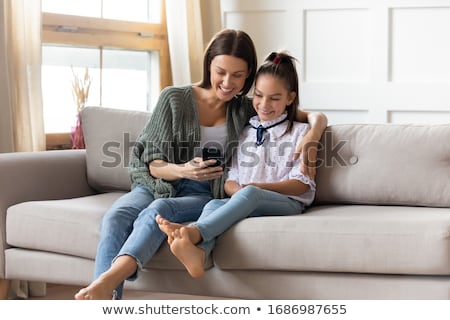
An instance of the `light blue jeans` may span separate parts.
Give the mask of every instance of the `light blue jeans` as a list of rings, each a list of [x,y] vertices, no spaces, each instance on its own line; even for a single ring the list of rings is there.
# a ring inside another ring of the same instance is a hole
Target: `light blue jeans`
[[[234,194],[231,198],[223,199],[216,199],[212,200],[206,204],[199,219],[190,225],[197,227],[202,237],[202,241],[197,246],[205,251],[205,256],[209,255],[215,245],[216,237],[224,232],[236,223],[248,217],[271,216],[276,216],[300,214],[304,211],[304,204],[285,195],[275,192],[266,190],[253,186],[246,186]]]
[[[167,237],[159,228],[155,219],[158,214],[170,221],[181,223],[197,220],[200,215],[205,204],[213,198],[208,182],[202,182],[186,179],[181,179],[176,185],[176,197],[156,199],[146,186],[138,185],[128,193],[119,198],[104,215],[100,229],[100,236],[95,263],[94,278],[96,279],[103,273],[109,269],[113,261],[119,256],[128,255],[135,258],[139,269],[149,261]],[[123,282],[116,290],[117,299],[122,297]],[[136,273],[127,280],[134,280],[137,276],[137,271]]]

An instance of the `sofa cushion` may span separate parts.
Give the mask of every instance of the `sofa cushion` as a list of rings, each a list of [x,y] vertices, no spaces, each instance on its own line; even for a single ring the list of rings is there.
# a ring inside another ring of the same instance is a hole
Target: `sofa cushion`
[[[68,255],[90,259],[95,259],[96,251],[99,238],[99,228],[102,217],[115,200],[123,194],[123,192],[113,192],[102,194],[65,200],[33,201],[21,203],[10,207],[7,211],[7,219],[6,223],[7,233],[7,243],[11,246],[15,247]],[[183,266],[174,256],[165,242],[162,247],[146,266],[148,268],[161,269],[184,270]],[[209,258],[205,266],[209,268],[213,265]]]
[[[248,218],[240,222],[219,237],[216,247],[213,252],[215,263],[222,269],[261,270],[307,271],[366,273],[431,275],[450,275],[450,208],[435,208],[383,206],[339,205],[311,207],[305,214],[292,216]]]
[[[150,113],[137,111],[121,110],[102,107],[85,107],[81,113],[81,119],[86,149],[88,182],[92,187],[100,192],[119,190],[129,190],[131,185],[128,170],[129,155],[134,142],[149,119]]]
[[[12,246],[72,255],[87,258],[94,258],[98,241],[100,221],[107,209],[122,193],[117,192],[64,200],[36,201],[25,202],[9,207],[7,213],[7,243]]]
[[[444,207],[450,207],[450,125],[368,125],[335,125],[328,128],[322,137],[316,181],[317,185],[316,196],[316,203],[337,203],[401,205]]]

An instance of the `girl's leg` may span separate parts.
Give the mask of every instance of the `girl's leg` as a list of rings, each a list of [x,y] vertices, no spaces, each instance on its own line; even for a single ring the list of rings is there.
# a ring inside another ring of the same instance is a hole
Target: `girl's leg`
[[[198,229],[192,226],[188,226],[186,227],[182,227],[174,231],[173,240],[170,246],[171,251],[186,268],[190,275],[195,278],[201,278],[204,274],[204,265],[206,256],[205,250],[195,245],[195,243],[199,241],[192,240],[192,232],[196,233],[200,237]]]
[[[206,257],[210,254],[215,244],[215,239],[207,241],[203,241],[201,234],[195,223],[186,226],[170,222],[162,218],[160,223],[165,225],[162,229],[174,236],[170,244],[171,251],[186,268],[190,275],[195,278],[201,278],[204,274],[204,265]],[[206,204],[198,221],[202,221],[215,212],[219,208],[225,204],[230,199],[213,199]]]
[[[133,229],[120,251],[116,260],[123,256],[133,257],[139,269],[145,265],[157,251],[162,243],[167,237],[159,228],[156,218],[159,215],[171,221],[178,223],[182,223],[197,220],[204,206],[212,197],[208,184],[191,181],[187,181],[178,187],[177,197],[171,198],[163,198],[153,201],[150,206],[141,212],[133,225]],[[127,277],[128,280],[134,280],[137,275],[137,271]]]
[[[146,187],[138,185],[133,190],[119,198],[104,215],[100,229],[100,237],[97,249],[97,253],[95,261],[94,282],[74,296],[77,300],[86,298],[95,299],[110,299],[112,294],[112,290],[107,291],[101,285],[102,281],[95,281],[103,274],[112,268],[112,261],[117,255],[128,236],[131,232],[133,223],[141,211],[149,205],[155,199]],[[118,284],[117,293],[121,295],[123,284]],[[136,264],[134,261],[134,265],[130,264],[136,269]]]
[[[173,240],[171,238],[174,232],[180,228],[184,227],[188,233],[191,242],[195,245],[199,243],[202,239],[198,229],[192,226],[194,224],[188,225],[173,222],[158,215],[156,219],[160,229],[169,237],[168,241],[170,245]],[[228,201],[230,199],[213,199],[207,203],[204,207],[200,216],[197,220],[202,220],[207,216],[212,213],[218,208]]]
[[[266,190],[252,186],[247,186],[233,195],[228,201],[214,201],[205,208],[205,214],[202,214],[198,221],[191,224],[199,230],[203,240],[199,245],[200,248],[204,249],[207,254],[211,251],[215,244],[215,238],[236,223],[248,217],[264,216],[285,215],[299,214],[303,212],[304,208],[303,204],[279,193]]]

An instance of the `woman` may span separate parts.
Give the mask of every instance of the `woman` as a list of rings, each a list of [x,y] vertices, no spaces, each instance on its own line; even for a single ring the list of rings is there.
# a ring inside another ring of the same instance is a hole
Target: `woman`
[[[251,38],[243,31],[226,29],[215,35],[205,51],[202,81],[198,84],[181,87],[170,87],[163,90],[151,118],[138,139],[130,159],[130,172],[132,183],[132,190],[117,200],[103,217],[95,265],[94,281],[75,295],[75,299],[102,299],[121,298],[124,281],[136,279],[139,270],[156,252],[166,237],[156,222],[157,215],[174,222],[180,223],[197,220],[205,204],[211,199],[224,197],[224,182],[226,177],[223,166],[212,166],[216,160],[202,161],[200,148],[212,145],[222,151],[225,168],[230,166],[233,151],[237,146],[240,133],[251,117],[255,115],[251,100],[246,95],[252,86],[257,67],[256,52]],[[298,111],[296,119],[304,122],[308,120],[312,128],[301,145],[318,141],[327,123],[326,117],[319,113],[308,114]],[[315,160],[315,152],[311,152],[310,160]]]

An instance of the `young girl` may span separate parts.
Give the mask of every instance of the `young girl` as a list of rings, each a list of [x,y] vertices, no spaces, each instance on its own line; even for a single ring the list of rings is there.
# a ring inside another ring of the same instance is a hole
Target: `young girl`
[[[299,104],[298,81],[294,58],[286,53],[271,53],[256,73],[253,106],[258,115],[250,119],[249,124],[240,137],[238,151],[235,155],[225,186],[225,192],[232,198],[211,200],[204,208],[200,217],[196,222],[186,226],[170,222],[160,216],[156,217],[161,230],[167,234],[171,250],[176,257],[182,262],[192,277],[198,278],[204,275],[204,261],[215,245],[215,238],[242,219],[249,217],[298,214],[303,212],[304,208],[312,203],[315,193],[315,182],[301,172],[299,163],[292,161],[294,152],[309,128],[307,124],[295,122],[295,113]]]

